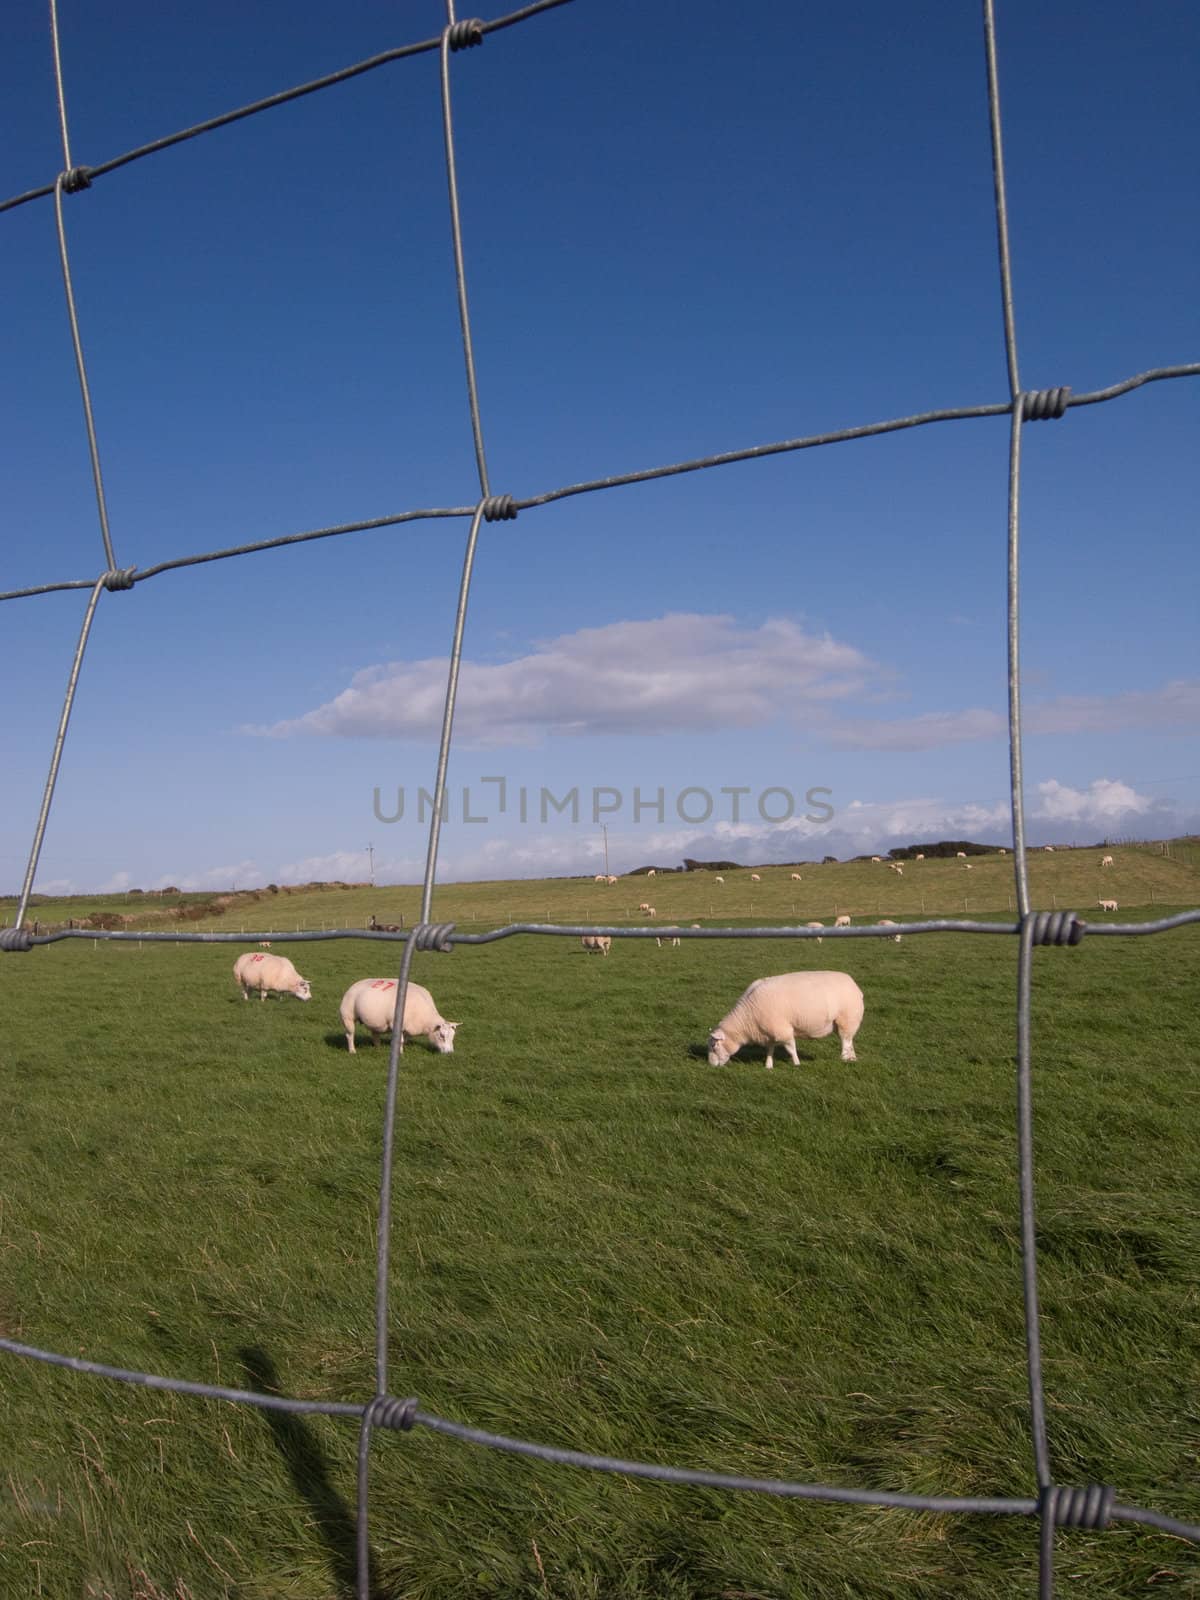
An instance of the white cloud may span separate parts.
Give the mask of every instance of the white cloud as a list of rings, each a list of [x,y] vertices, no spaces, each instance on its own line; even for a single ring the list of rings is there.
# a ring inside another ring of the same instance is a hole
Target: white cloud
[[[322,855],[316,855],[279,866],[272,881],[291,884],[324,881],[362,882],[368,879],[370,863],[366,850],[352,851],[336,851]],[[377,854],[375,871],[377,879],[387,865]]]
[[[1073,789],[1053,779],[1037,784],[1038,800],[1032,811],[1033,816],[1055,821],[1066,821],[1097,826],[1110,826],[1124,818],[1144,817],[1156,809],[1156,803],[1151,797],[1139,794],[1130,786],[1120,781],[1101,778],[1093,781],[1086,790]]]
[[[102,894],[123,892],[133,885],[134,879],[129,871],[118,871],[109,878],[105,883],[101,884],[96,892]]]
[[[1024,707],[1023,723],[1026,734],[1034,735],[1100,732],[1106,733],[1153,728],[1183,730],[1200,727],[1200,682],[1177,680],[1151,691],[1132,691],[1112,696],[1063,696]],[[1008,738],[1008,716],[995,710],[972,708],[958,711],[931,712],[898,720],[856,719],[830,728],[826,737],[838,748],[916,751],[976,740]]]
[[[886,673],[861,652],[782,618],[744,629],[729,616],[676,614],[649,621],[626,621],[559,636],[520,658],[496,665],[464,661],[460,673],[455,723],[456,739],[477,746],[531,745],[548,735],[658,734],[760,726],[783,718],[805,721],[828,704],[877,689]],[[432,738],[440,731],[447,665],[441,658],[374,666],[357,673],[348,688],[331,701],[301,716],[245,731],[279,737],[301,734],[369,738]]]

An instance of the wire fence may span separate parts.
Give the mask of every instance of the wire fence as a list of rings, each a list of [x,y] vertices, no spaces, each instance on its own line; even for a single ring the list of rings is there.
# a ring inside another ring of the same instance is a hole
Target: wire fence
[[[955,933],[1017,937],[1017,1137],[1020,1223],[1029,1405],[1037,1493],[1024,1497],[965,1497],[910,1494],[753,1478],[622,1459],[496,1434],[448,1420],[390,1393],[388,1344],[392,1175],[402,1029],[392,1030],[383,1128],[375,1283],[375,1391],[358,1402],[307,1401],[133,1371],[0,1338],[0,1348],[13,1355],[141,1386],[287,1412],[350,1418],[358,1423],[357,1590],[360,1600],[370,1600],[370,1441],[374,1430],[423,1427],[460,1441],[570,1466],[661,1481],[785,1497],[936,1512],[1031,1516],[1039,1520],[1039,1595],[1046,1600],[1054,1593],[1054,1531],[1059,1526],[1105,1527],[1115,1522],[1137,1524],[1200,1542],[1200,1526],[1118,1501],[1113,1486],[1056,1484],[1047,1441],[1039,1333],[1035,1223],[1030,1008],[1034,946],[1077,946],[1084,937],[1151,936],[1200,922],[1200,910],[1143,923],[1090,925],[1071,911],[1035,911],[1031,906],[1026,861],[1023,793],[1019,607],[1020,463],[1024,424],[1061,418],[1069,408],[1112,401],[1147,383],[1200,376],[1200,362],[1152,369],[1088,394],[1021,389],[1010,260],[993,0],[981,0],[1003,324],[1009,383],[1009,398],[985,405],[954,407],[736,450],[516,497],[491,491],[476,381],[455,156],[450,57],[457,50],[479,46],[494,31],[526,23],[570,0],[542,0],[490,21],[456,18],[454,0],[447,0],[447,26],[439,36],[392,50],[188,128],[89,168],[72,163],[55,0],[51,0],[51,29],[64,165],[54,181],[0,203],[0,212],[52,197],[67,310],[84,412],[104,561],[100,574],[0,593],[3,601],[73,589],[90,590],[66,690],[13,928],[0,930],[0,951],[17,952],[74,938],[139,943],[250,943],[268,935],[279,944],[342,939],[403,944],[395,1016],[402,1018],[413,954],[522,936],[658,938],[662,928],[519,923],[476,934],[431,921],[440,831],[468,600],[481,525],[577,495],[933,424],[1009,415],[1007,598],[1010,780],[1016,921],[1004,922],[935,919],[904,923],[904,934]],[[435,51],[440,52],[442,117],[456,285],[479,494],[472,505],[418,509],[220,548],[140,569],[119,567],[109,524],[64,221],[64,199],[135,161],[386,65]],[[88,639],[102,594],[133,588],[165,572],[288,545],[434,518],[470,518],[450,654],[419,922],[408,931],[166,932],[66,929],[36,934],[24,926]],[[802,928],[671,928],[680,939],[891,939],[892,927]]]

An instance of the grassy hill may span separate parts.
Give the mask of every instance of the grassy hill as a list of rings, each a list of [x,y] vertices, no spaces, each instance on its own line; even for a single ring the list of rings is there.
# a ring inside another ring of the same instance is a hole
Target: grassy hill
[[[996,854],[964,861],[939,859],[905,863],[903,877],[873,862],[759,867],[755,883],[748,868],[723,873],[695,872],[621,878],[615,886],[596,884],[586,877],[439,884],[434,896],[434,919],[488,925],[519,921],[624,923],[644,921],[637,908],[645,900],[656,907],[658,922],[808,921],[848,913],[854,917],[995,914],[1014,909],[1013,857]],[[364,926],[373,914],[379,922],[411,924],[419,915],[419,886],[322,886],[220,895],[36,897],[28,918],[56,926],[98,914],[120,917],[127,928],[160,931],[184,924],[190,929],[287,931]],[[1116,899],[1122,909],[1156,916],[1162,909],[1200,905],[1200,840],[1179,840],[1161,844],[1030,852],[1028,873],[1035,907],[1095,912],[1100,898]],[[16,901],[0,899],[0,924],[13,921]],[[1112,869],[1099,867],[1105,853],[1115,857]]]

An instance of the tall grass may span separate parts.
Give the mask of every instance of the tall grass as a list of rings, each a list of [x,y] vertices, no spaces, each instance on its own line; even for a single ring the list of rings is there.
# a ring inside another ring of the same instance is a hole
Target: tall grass
[[[391,1306],[392,1388],[447,1416],[559,1445],[759,1475],[952,1494],[1032,1493],[1018,1265],[1013,1117],[1013,940],[931,936],[889,943],[615,943],[609,959],[587,958],[572,941],[529,938],[415,958],[414,975],[462,1025],[453,1057],[410,1044],[401,1079]],[[350,981],[397,966],[399,948],[309,945],[297,952],[315,1000],[243,1003],[232,982],[232,950],[73,943],[0,959],[5,1068],[0,1078],[0,1328],[12,1337],[120,1365],[307,1396],[365,1400],[373,1389],[373,1260],[385,1051],[345,1052],[336,1004]],[[1034,1008],[1039,1220],[1049,1435],[1058,1480],[1114,1482],[1122,1499],[1197,1518],[1197,1263],[1200,1259],[1200,1107],[1196,1071],[1197,932],[1036,952]],[[663,1600],[1031,1595],[1037,1531],[1027,1519],[939,1517],[670,1488],[502,1457],[418,1431],[375,1442],[371,1526],[379,1600],[480,1596]],[[0,1372],[0,1594],[135,1600],[346,1600],[353,1594],[353,1427],[150,1393],[5,1357]],[[720,1070],[704,1062],[705,1033],[754,975],[806,966],[847,967],[868,998],[855,1066],[840,1063],[835,1039],[802,1044],[800,1070],[749,1051]],[[1059,1568],[1070,1594],[1200,1593],[1200,1552],[1183,1542],[1126,1529],[1061,1534]]]

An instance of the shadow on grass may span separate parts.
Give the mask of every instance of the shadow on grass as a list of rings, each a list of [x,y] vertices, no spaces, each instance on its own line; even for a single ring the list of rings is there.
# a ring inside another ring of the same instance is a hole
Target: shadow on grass
[[[270,1427],[277,1447],[297,1491],[310,1508],[320,1537],[329,1553],[332,1581],[331,1600],[355,1600],[357,1592],[356,1523],[354,1514],[333,1485],[327,1464],[311,1426],[298,1414],[263,1409],[261,1415]],[[238,1351],[250,1388],[273,1396],[281,1393],[277,1371],[270,1356],[259,1346],[249,1346]],[[380,1583],[373,1552],[369,1559],[368,1590],[371,1600],[388,1600]]]

